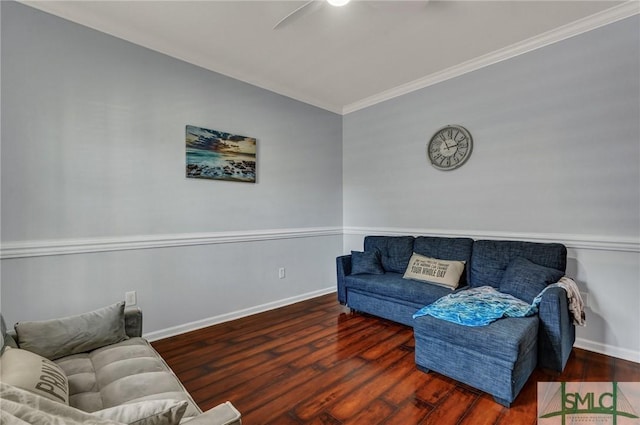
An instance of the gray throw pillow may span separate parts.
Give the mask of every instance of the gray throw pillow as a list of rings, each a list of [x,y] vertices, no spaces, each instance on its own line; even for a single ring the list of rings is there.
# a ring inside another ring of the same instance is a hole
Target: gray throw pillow
[[[366,274],[384,274],[385,272],[382,266],[380,253],[377,249],[372,251],[366,251],[362,252],[356,251],[351,251],[352,260],[351,271],[351,275]]]
[[[125,303],[121,302],[90,312],[74,316],[43,321],[19,322],[15,325],[19,347],[31,351],[52,360],[69,355],[90,351],[101,347],[119,342],[128,338],[125,331],[124,311]]]
[[[535,297],[548,285],[559,281],[559,279],[565,275],[563,271],[536,264],[523,257],[518,257],[510,262],[502,278],[499,288],[500,292],[506,293],[516,297],[528,303],[532,303]]]

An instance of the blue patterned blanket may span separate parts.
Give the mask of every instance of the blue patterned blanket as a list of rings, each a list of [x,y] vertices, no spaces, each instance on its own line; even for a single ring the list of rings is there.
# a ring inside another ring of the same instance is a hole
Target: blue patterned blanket
[[[412,317],[415,318],[426,315],[430,315],[434,317],[467,326],[483,326],[504,317],[521,317],[532,316],[538,312],[539,299],[530,305],[523,301],[510,295],[502,293],[490,286],[484,286],[460,291],[444,296],[433,303],[417,311]]]

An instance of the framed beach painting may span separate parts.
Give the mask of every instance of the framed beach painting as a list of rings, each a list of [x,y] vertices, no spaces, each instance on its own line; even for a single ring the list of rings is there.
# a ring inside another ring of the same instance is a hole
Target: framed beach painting
[[[226,132],[187,125],[186,130],[186,177],[254,183],[256,182],[256,139],[254,138],[231,134]]]

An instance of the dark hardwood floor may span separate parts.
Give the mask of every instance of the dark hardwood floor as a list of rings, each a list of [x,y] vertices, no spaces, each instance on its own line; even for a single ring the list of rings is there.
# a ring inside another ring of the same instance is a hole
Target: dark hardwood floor
[[[173,369],[204,411],[228,399],[240,410],[246,425],[289,424],[318,424],[401,425],[434,424],[441,425],[536,424],[537,381],[640,381],[640,364],[614,358],[574,348],[565,371],[561,374],[540,370],[535,371],[509,410],[494,402],[491,396],[436,373],[426,374],[417,370],[414,363],[414,342],[411,328],[371,316],[353,313],[337,303],[335,293],[289,306],[154,342],[154,346]]]

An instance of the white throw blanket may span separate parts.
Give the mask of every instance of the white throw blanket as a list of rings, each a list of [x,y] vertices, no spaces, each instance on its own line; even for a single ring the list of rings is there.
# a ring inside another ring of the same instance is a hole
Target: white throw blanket
[[[566,290],[569,305],[569,309],[573,317],[574,324],[582,326],[586,326],[586,317],[584,309],[584,303],[576,283],[575,281],[565,276],[563,277],[556,283],[549,285],[545,290],[551,287],[560,287]]]

